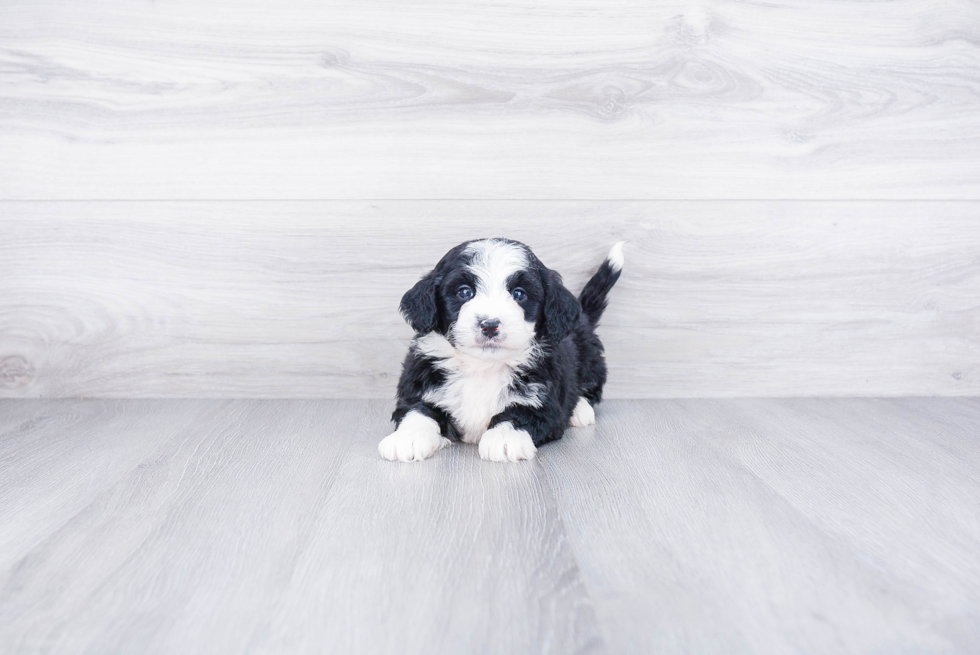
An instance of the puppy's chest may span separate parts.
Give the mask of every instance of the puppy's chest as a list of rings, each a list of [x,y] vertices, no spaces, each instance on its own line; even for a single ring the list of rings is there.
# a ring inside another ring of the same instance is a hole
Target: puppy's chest
[[[476,443],[486,430],[492,417],[500,412],[510,403],[513,378],[512,368],[504,364],[496,365],[488,365],[482,362],[469,365],[465,362],[455,362],[456,366],[448,372],[445,382],[427,393],[425,399],[450,413],[462,433],[462,440],[468,443]]]

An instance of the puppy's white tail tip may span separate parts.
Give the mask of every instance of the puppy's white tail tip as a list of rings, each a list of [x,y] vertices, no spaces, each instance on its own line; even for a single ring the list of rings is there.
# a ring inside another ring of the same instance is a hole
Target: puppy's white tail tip
[[[623,247],[626,241],[620,241],[613,246],[606,258],[609,264],[614,271],[622,271],[624,264],[624,260]]]

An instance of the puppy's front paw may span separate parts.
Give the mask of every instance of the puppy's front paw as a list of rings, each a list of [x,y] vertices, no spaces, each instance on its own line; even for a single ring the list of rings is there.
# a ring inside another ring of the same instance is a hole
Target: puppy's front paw
[[[479,453],[482,459],[500,462],[512,462],[531,459],[536,455],[536,448],[530,435],[524,430],[516,429],[508,422],[504,422],[485,432],[482,436],[479,443]]]
[[[594,409],[590,403],[583,397],[579,397],[578,401],[570,420],[571,427],[583,427],[595,424],[595,414]]]
[[[421,461],[431,456],[438,450],[449,444],[449,440],[441,436],[438,425],[435,420],[417,413],[412,412],[404,417],[397,430],[383,439],[379,444],[378,449],[380,455],[387,460],[407,462],[414,461]]]

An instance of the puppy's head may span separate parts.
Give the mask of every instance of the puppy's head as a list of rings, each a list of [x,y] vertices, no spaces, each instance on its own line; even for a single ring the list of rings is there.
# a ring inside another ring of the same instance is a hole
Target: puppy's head
[[[580,307],[576,299],[562,284],[560,274],[544,266],[525,244],[505,239],[484,239],[464,243],[450,250],[402,299],[400,308],[403,315],[417,333],[424,334],[435,331],[445,336],[455,349],[469,355],[486,359],[509,359],[541,343],[557,344],[571,331],[579,317]]]

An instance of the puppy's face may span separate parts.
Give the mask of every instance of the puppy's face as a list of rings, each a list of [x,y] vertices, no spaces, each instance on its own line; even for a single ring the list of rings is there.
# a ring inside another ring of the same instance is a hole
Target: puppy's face
[[[418,333],[439,332],[459,351],[471,356],[487,359],[510,359],[533,348],[537,342],[558,342],[568,334],[580,314],[578,302],[562,285],[560,276],[543,265],[524,244],[504,239],[487,239],[464,243],[447,253],[433,270],[419,281],[402,299],[401,312]]]
[[[505,358],[527,350],[535,342],[536,326],[543,299],[543,288],[539,273],[530,267],[526,249],[515,244],[499,240],[483,240],[468,244],[458,265],[450,269],[439,288],[449,327],[447,337],[454,347],[470,355],[485,358]]]

